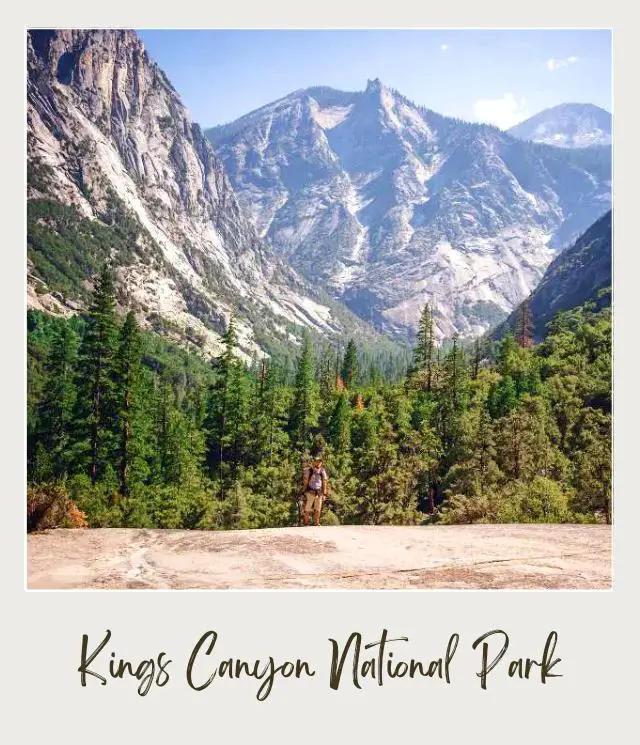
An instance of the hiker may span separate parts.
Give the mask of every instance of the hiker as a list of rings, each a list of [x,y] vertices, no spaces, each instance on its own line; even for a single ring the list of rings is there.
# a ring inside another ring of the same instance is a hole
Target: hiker
[[[303,524],[309,526],[310,512],[313,508],[314,520],[314,524],[318,527],[320,520],[320,515],[323,503],[327,496],[327,474],[320,456],[314,458],[313,464],[305,469],[304,480]]]

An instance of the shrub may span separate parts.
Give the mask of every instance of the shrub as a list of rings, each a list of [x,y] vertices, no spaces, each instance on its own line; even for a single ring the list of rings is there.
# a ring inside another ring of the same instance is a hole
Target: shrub
[[[210,498],[204,490],[197,487],[185,487],[174,484],[160,484],[141,488],[136,496],[139,502],[144,501],[146,518],[152,527],[167,529],[197,529],[204,526],[209,505]]]
[[[441,523],[446,525],[457,524],[469,524],[483,522],[490,522],[489,516],[491,511],[488,499],[477,495],[470,496],[459,494],[454,494],[448,498],[447,502],[443,508],[441,514]]]
[[[501,487],[496,487],[485,496],[456,494],[449,497],[441,512],[441,520],[442,524],[479,523],[562,523],[575,519],[569,508],[570,497],[558,482],[537,475],[531,482],[509,481]]]
[[[506,486],[504,505],[508,509],[501,509],[500,522],[518,522],[529,523],[533,522],[558,523],[570,521],[572,517],[568,505],[569,501],[568,496],[559,483],[545,477],[537,476],[530,482],[525,484],[520,482],[514,482]]]
[[[88,476],[84,474],[76,474],[68,479],[67,484],[72,498],[86,515],[89,527],[93,528],[116,527],[122,526],[123,518],[116,487],[112,482],[92,484]]]
[[[327,508],[321,512],[321,517],[320,521],[321,525],[330,526],[335,526],[341,524],[339,519],[335,513],[331,509]]]
[[[30,485],[27,490],[27,531],[29,532],[59,527],[72,528],[87,528],[86,516],[69,496],[64,485],[54,483]]]

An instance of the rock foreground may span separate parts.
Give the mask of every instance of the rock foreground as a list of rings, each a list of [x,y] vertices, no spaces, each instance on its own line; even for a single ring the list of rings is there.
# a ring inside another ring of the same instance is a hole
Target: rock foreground
[[[611,527],[603,525],[475,525],[469,526],[403,527],[356,526],[289,528],[237,531],[199,531],[128,529],[58,530],[28,536],[28,589],[258,589],[262,588],[335,589],[611,589]]]

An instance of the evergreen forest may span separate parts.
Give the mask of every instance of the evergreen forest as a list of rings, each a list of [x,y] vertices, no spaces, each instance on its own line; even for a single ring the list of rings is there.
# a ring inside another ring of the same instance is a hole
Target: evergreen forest
[[[28,375],[28,529],[61,526],[235,529],[296,525],[303,470],[313,454],[322,453],[329,478],[329,498],[321,517],[325,524],[403,524],[611,522],[611,308],[592,302],[559,314],[549,323],[542,343],[533,344],[530,311],[524,303],[515,330],[496,342],[486,338],[467,343],[455,338],[436,345],[431,308],[424,306],[410,365],[361,349],[353,339],[342,349],[307,338],[286,357],[257,358],[249,365],[236,354],[237,338],[232,319],[224,335],[224,353],[212,361],[139,327],[135,314],[117,315],[112,273],[106,265],[99,274],[86,313],[66,319],[31,310],[27,313]]]

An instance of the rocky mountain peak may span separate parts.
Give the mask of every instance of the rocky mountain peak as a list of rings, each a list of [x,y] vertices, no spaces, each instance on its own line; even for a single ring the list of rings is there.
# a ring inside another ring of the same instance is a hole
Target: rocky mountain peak
[[[51,199],[77,209],[78,217],[111,225],[118,220],[136,237],[127,250],[126,269],[123,256],[110,256],[119,268],[119,284],[123,305],[136,308],[142,317],[159,319],[182,334],[189,328],[214,351],[219,348],[219,336],[233,313],[238,321],[241,347],[250,353],[276,337],[290,342],[290,329],[310,328],[322,335],[339,336],[345,327],[319,298],[318,290],[306,283],[260,239],[253,224],[245,217],[222,165],[198,125],[193,123],[179,96],[159,67],[150,59],[137,35],[131,31],[71,31],[30,31],[28,61],[28,152],[30,172],[28,196],[33,200]],[[40,280],[58,282],[58,276],[34,255],[34,276]]]
[[[612,115],[604,109],[589,103],[566,103],[542,111],[510,129],[510,134],[521,139],[563,147],[574,148],[610,146],[612,141]]]
[[[207,133],[227,168],[242,205],[259,231],[304,274],[324,283],[364,319],[400,336],[413,333],[425,300],[437,307],[438,336],[480,334],[503,318],[532,290],[558,249],[567,245],[611,204],[610,152],[596,149],[571,156],[555,148],[524,143],[495,128],[451,119],[416,105],[377,79],[368,81],[365,91],[352,93],[319,87],[305,91],[313,99],[311,114],[314,126],[301,128],[286,112],[291,103],[267,106],[231,124]]]

